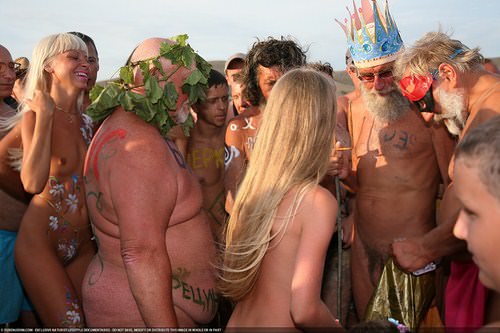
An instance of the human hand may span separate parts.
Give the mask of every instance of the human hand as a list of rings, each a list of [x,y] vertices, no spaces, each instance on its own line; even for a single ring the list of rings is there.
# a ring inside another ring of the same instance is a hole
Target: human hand
[[[350,151],[349,153],[350,148],[341,147],[341,142],[337,141],[334,149],[332,152],[327,172],[327,174],[333,176],[337,176],[341,179],[345,179],[349,173],[349,157]]]
[[[30,110],[36,113],[37,117],[42,116],[52,116],[56,107],[55,103],[51,96],[47,93],[38,89],[34,91],[32,99],[27,98],[23,100],[28,106]]]
[[[396,239],[392,244],[392,253],[397,264],[402,270],[406,272],[411,273],[423,268],[431,262],[435,258],[428,257],[426,249],[421,242],[421,238],[417,238],[413,237],[413,238]]]

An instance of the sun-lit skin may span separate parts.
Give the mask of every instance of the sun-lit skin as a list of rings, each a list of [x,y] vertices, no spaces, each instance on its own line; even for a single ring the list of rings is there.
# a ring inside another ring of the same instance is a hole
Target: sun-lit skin
[[[86,89],[89,76],[89,64],[87,61],[87,53],[81,50],[70,50],[54,56],[53,63],[61,66],[52,66],[49,64],[46,69],[50,73],[52,74],[52,79],[54,83],[58,83],[65,86],[69,89]]]
[[[498,254],[500,251],[500,200],[495,197],[489,192],[484,184],[479,178],[477,162],[469,160],[465,163],[463,159],[457,159],[455,163],[454,171],[455,179],[454,178],[456,194],[460,202],[464,206],[461,210],[453,230],[454,235],[458,238],[466,241],[468,249],[473,255],[473,259],[479,268],[479,278],[484,285],[495,290],[500,291],[500,265],[498,265]]]

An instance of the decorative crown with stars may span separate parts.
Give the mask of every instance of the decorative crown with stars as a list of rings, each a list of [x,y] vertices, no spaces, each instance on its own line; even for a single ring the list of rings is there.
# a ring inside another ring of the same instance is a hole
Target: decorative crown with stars
[[[361,0],[361,7],[357,8],[354,0],[353,1],[354,11],[352,14],[348,8],[350,23],[346,17],[343,23],[336,19],[337,23],[342,27],[347,37],[347,42],[355,64],[357,68],[364,68],[378,66],[395,60],[399,52],[403,49],[404,45],[400,35],[396,24],[389,11],[387,0],[385,6],[383,15],[379,8],[376,0]]]

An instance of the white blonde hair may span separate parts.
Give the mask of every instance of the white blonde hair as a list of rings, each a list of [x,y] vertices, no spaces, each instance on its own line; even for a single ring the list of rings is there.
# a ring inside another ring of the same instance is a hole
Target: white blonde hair
[[[50,64],[54,59],[54,57],[69,50],[82,50],[88,52],[86,44],[78,37],[74,35],[65,33],[46,36],[38,42],[33,51],[29,68],[25,79],[24,92],[24,98],[31,99],[36,88],[44,92],[49,92],[50,82],[48,74],[45,70],[46,66]],[[0,119],[0,131],[9,130],[15,126],[20,120],[24,112],[28,111],[28,106],[21,101],[18,113],[12,117]]]
[[[70,50],[82,50],[88,53],[87,47],[84,41],[78,37],[74,35],[66,33],[61,33],[47,36],[38,42],[33,51],[31,60],[27,74],[25,78],[25,83],[23,92],[24,98],[31,99],[36,89],[48,93],[50,88],[50,78],[49,74],[45,69],[54,59],[55,56]],[[18,112],[10,117],[0,117],[0,131],[8,131],[15,127],[20,121],[24,113],[29,110],[28,105],[22,101],[20,101]],[[22,158],[22,150],[16,149],[14,150],[9,150],[9,154],[12,161],[12,166],[19,170]],[[81,105],[83,98],[83,91],[78,104]]]

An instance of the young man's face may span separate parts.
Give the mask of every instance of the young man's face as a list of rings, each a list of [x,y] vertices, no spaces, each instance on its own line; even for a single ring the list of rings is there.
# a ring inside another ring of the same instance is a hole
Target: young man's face
[[[258,84],[264,98],[267,101],[271,91],[277,81],[284,73],[276,66],[270,67],[268,68],[258,64]]]
[[[459,215],[453,231],[454,235],[458,238],[466,241],[469,250],[473,255],[473,259],[479,268],[479,278],[485,286],[500,291],[500,265],[498,260],[498,256],[500,252],[500,201],[490,194],[483,182],[479,178],[477,168],[478,161],[468,161],[466,164],[463,160],[457,159],[454,168],[455,179],[454,180],[456,194],[463,207]]]
[[[213,86],[207,90],[207,97],[205,101],[196,105],[193,105],[198,117],[198,121],[202,121],[216,127],[224,127],[228,108],[228,86],[224,84]]]

